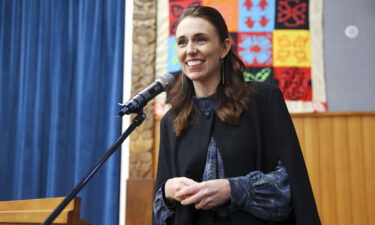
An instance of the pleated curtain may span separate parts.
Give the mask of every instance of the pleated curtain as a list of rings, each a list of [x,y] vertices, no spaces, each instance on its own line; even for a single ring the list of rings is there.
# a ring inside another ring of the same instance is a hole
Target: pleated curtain
[[[117,117],[118,102],[122,102],[125,0],[0,0],[0,201],[64,196],[69,193],[72,189],[117,138],[121,131],[121,119]],[[120,151],[117,151],[93,179],[78,195],[82,198],[81,217],[94,225],[118,225],[119,190],[120,180]]]

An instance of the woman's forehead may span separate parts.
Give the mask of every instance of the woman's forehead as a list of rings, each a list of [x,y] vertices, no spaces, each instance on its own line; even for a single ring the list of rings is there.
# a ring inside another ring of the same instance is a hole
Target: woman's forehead
[[[199,33],[200,34],[204,34],[211,35],[216,34],[214,26],[208,21],[205,19],[198,17],[187,17],[182,20],[177,27],[176,32],[176,38],[178,38],[182,36],[193,36]]]

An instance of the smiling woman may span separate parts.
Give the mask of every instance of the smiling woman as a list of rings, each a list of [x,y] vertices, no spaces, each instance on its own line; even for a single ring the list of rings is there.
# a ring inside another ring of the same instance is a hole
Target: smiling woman
[[[244,65],[242,61],[235,55],[231,48],[231,43],[229,40],[229,34],[224,20],[220,14],[216,9],[208,7],[197,7],[186,9],[181,16],[177,26],[176,34],[177,46],[177,55],[183,70],[182,81],[182,89],[178,90],[171,100],[172,107],[171,112],[174,118],[174,123],[177,135],[181,135],[194,119],[194,115],[193,111],[195,103],[193,96],[200,97],[206,97],[216,93],[218,98],[217,113],[220,119],[230,124],[234,125],[238,123],[238,119],[242,112],[246,111],[250,96],[250,87],[244,83],[243,77]]]
[[[184,10],[176,27],[177,52],[183,73],[182,82],[171,99],[172,108],[161,120],[159,161],[157,174],[153,224],[197,225],[202,224],[264,225],[276,222],[280,224],[303,225],[316,225],[320,224],[307,172],[294,128],[281,93],[277,87],[269,84],[244,81],[244,64],[232,51],[227,27],[223,18],[215,8],[199,6]]]
[[[214,26],[210,24],[207,20],[197,17],[189,17],[181,21],[176,31],[177,43],[177,51],[178,57],[185,75],[191,80],[196,88],[195,91],[196,96],[201,97],[209,96],[215,92],[217,86],[220,81],[220,62],[227,54],[230,49],[230,43],[229,39],[225,39],[223,43],[220,41]]]

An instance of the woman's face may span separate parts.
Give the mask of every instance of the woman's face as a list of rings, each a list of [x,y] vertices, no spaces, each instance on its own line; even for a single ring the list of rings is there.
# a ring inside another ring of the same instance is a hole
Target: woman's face
[[[205,84],[208,82],[215,82],[220,81],[220,59],[224,58],[229,50],[230,46],[229,40],[221,43],[218,35],[213,25],[206,20],[198,17],[187,17],[180,22],[176,30],[177,50],[178,58],[181,64],[183,72],[194,82],[199,82]]]

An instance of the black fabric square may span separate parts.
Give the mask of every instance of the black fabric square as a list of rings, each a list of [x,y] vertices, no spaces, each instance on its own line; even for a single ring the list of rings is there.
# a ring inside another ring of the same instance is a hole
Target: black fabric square
[[[246,67],[244,74],[245,81],[249,81],[266,82],[276,84],[276,82],[273,76],[273,68],[271,67]]]
[[[309,7],[308,0],[279,0],[276,2],[275,19],[275,29],[309,29]]]

